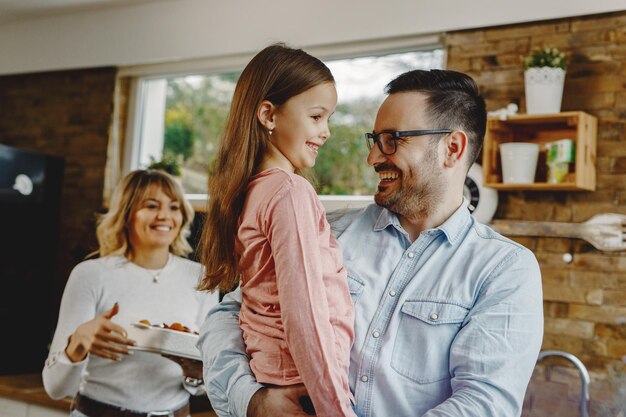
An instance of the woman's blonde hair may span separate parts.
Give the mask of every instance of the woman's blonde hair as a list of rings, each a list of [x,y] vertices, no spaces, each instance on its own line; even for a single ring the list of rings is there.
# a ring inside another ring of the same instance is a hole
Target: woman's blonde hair
[[[268,133],[256,116],[259,107],[265,99],[279,107],[292,97],[323,83],[334,83],[334,79],[329,69],[323,62],[300,49],[289,48],[281,42],[264,48],[251,60],[243,71],[236,85],[229,113],[209,181],[209,202],[202,234],[199,253],[205,269],[204,277],[197,289],[211,291],[218,288],[228,292],[239,282],[238,257],[235,246],[239,218],[242,211],[250,179],[256,172],[266,152]]]
[[[180,203],[183,220],[179,233],[170,246],[170,252],[178,256],[185,256],[193,251],[187,240],[190,230],[190,225],[193,219],[194,213],[190,204],[185,198],[182,188],[174,177],[161,170],[136,170],[124,177],[113,192],[108,212],[99,218],[97,229],[97,237],[99,245],[98,254],[102,257],[110,255],[122,255],[127,257],[132,251],[129,239],[130,224],[135,213],[147,196],[150,188],[155,185],[171,199]]]

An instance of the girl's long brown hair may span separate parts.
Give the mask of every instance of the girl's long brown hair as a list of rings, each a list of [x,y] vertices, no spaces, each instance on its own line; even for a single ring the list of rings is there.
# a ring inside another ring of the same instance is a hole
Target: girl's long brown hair
[[[209,181],[209,201],[199,249],[201,260],[205,267],[205,274],[197,289],[209,291],[219,288],[224,291],[230,291],[239,283],[238,258],[235,248],[239,220],[247,192],[249,180],[255,173],[265,154],[268,134],[257,118],[257,110],[264,99],[279,107],[290,98],[320,84],[334,81],[332,74],[323,62],[301,50],[288,47],[281,42],[267,47],[254,56],[243,71],[236,85],[229,114]]]

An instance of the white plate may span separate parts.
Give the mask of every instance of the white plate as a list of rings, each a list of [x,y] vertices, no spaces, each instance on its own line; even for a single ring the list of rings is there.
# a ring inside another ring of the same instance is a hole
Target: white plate
[[[140,323],[132,323],[129,329],[127,329],[129,338],[134,340],[138,343],[130,348],[133,349],[178,356],[191,359],[201,360],[201,356],[199,351],[196,346],[199,336],[195,334],[168,329],[156,327]]]

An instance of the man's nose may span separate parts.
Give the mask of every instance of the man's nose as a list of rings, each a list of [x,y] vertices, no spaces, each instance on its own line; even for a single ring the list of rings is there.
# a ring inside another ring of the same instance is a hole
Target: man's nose
[[[385,155],[381,152],[377,144],[374,144],[369,152],[367,159],[367,163],[372,166],[374,166],[382,162],[386,159]]]

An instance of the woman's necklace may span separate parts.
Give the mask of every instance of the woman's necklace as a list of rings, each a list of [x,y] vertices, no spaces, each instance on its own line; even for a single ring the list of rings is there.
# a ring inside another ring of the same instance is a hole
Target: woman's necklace
[[[153,281],[153,283],[159,283],[160,276],[163,271],[166,268],[164,267],[158,270],[155,270],[144,268],[152,277]]]
[[[134,264],[136,265],[147,272],[152,276],[152,280],[155,284],[160,282],[160,278],[162,273],[169,263],[170,258],[168,254],[168,258],[166,264],[161,268],[157,270],[153,269],[146,268],[138,264]]]

